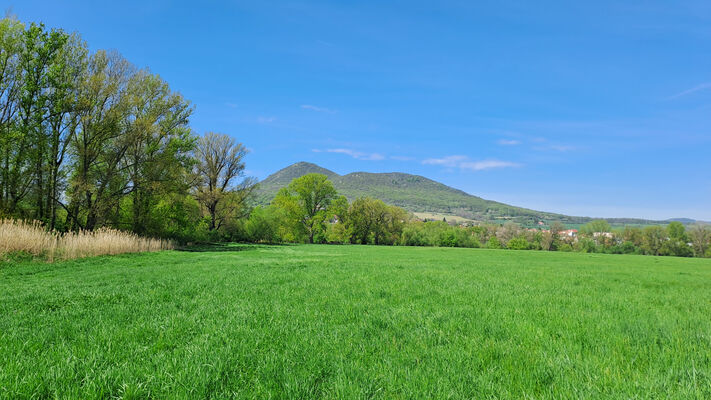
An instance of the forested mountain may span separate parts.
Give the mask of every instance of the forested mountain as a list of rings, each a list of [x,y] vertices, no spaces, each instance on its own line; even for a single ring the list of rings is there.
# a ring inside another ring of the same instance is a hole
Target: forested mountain
[[[589,222],[592,218],[570,216],[521,208],[481,198],[421,176],[402,173],[376,173],[358,172],[342,175],[308,162],[299,162],[274,173],[260,183],[257,195],[257,204],[268,204],[281,187],[285,187],[293,179],[309,173],[320,173],[328,176],[340,194],[344,195],[350,200],[366,196],[379,199],[389,204],[399,206],[411,212],[417,212],[453,215],[482,222],[498,222],[513,221],[526,226],[537,225],[540,220],[547,224],[554,221],[558,221],[570,226]],[[607,220],[614,225],[628,224],[655,224],[664,222],[636,219],[611,218]]]

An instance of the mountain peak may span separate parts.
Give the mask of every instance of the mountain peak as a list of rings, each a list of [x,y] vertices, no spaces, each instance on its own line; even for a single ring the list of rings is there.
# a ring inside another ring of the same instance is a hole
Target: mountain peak
[[[336,173],[327,169],[312,163],[301,161],[286,167],[276,172],[265,179],[260,185],[262,189],[275,187],[279,188],[287,185],[294,179],[310,173],[318,173],[326,175],[330,180],[341,176]]]
[[[295,169],[307,169],[320,170],[325,171],[330,174],[335,174],[335,173],[316,164],[309,162],[304,161],[300,161],[293,164],[282,169],[282,170]]]

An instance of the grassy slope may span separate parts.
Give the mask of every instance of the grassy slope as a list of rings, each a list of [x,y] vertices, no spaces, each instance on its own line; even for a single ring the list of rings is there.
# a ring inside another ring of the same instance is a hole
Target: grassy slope
[[[311,163],[300,162],[280,170],[261,182],[257,198],[258,204],[266,204],[270,202],[279,189],[289,184],[292,179],[313,172],[326,174],[339,192],[352,200],[359,197],[368,196],[380,199],[389,204],[402,207],[412,212],[425,212],[455,215],[468,219],[489,222],[502,222],[511,220],[527,226],[535,226],[537,222],[542,220],[547,222],[560,221],[572,227],[589,222],[590,218],[569,216],[520,208],[474,196],[421,176],[401,173],[373,173],[357,172],[341,176],[331,171]],[[615,225],[630,224],[645,224],[651,221],[629,219],[611,219],[610,222]]]
[[[711,398],[711,265],[710,260],[465,249],[312,245],[306,246],[260,247],[234,246],[211,252],[168,252],[87,259],[50,265],[37,263],[0,266],[0,398],[44,397],[91,398],[114,396],[202,398],[206,397],[295,398],[392,398],[502,397],[525,398]]]

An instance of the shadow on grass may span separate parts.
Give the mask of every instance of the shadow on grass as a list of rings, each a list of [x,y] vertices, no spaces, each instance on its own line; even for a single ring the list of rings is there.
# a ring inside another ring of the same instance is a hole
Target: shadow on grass
[[[272,249],[286,246],[290,246],[287,244],[258,244],[236,243],[208,243],[206,244],[199,244],[183,246],[176,248],[177,251],[194,252],[233,252],[248,251],[262,249]]]

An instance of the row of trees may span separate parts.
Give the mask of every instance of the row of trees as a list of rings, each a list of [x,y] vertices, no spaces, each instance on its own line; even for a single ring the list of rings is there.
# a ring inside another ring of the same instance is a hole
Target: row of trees
[[[349,203],[344,196],[339,196],[332,184],[324,174],[308,174],[294,180],[277,194],[269,207],[255,207],[246,223],[244,229],[244,239],[257,242],[285,242],[383,244],[396,244],[409,217],[406,211],[401,208],[387,205],[380,200],[369,198],[361,198]]]
[[[281,190],[268,207],[256,207],[243,225],[242,232],[236,235],[244,241],[269,242],[349,243],[358,244],[492,248],[496,249],[566,251],[711,257],[711,229],[704,225],[696,225],[687,231],[684,225],[674,221],[667,226],[629,227],[614,231],[606,220],[596,220],[580,227],[577,235],[571,236],[562,224],[555,222],[547,230],[525,229],[512,221],[501,225],[486,224],[473,226],[451,225],[444,221],[419,221],[400,208],[387,205],[380,200],[360,197],[349,204],[345,197],[339,195],[325,175],[311,174],[293,180],[289,186]]]
[[[609,223],[603,220],[597,220],[580,228],[581,237],[571,245],[575,248],[588,252],[623,253],[690,257],[694,256],[701,257],[711,257],[711,228],[706,225],[692,225],[688,231],[682,223],[674,221],[665,227],[659,226],[649,226],[642,228],[628,226],[624,228],[615,230],[611,229]]]
[[[98,51],[91,53],[78,35],[34,24],[27,26],[9,16],[0,22],[0,216],[38,220],[52,230],[93,230],[106,225],[146,235],[187,239],[215,236],[222,226],[246,214],[246,201],[255,183],[243,177],[245,148],[226,135],[209,133],[197,138],[188,125],[194,107],[158,76],[145,69],[138,69],[116,52]]]

